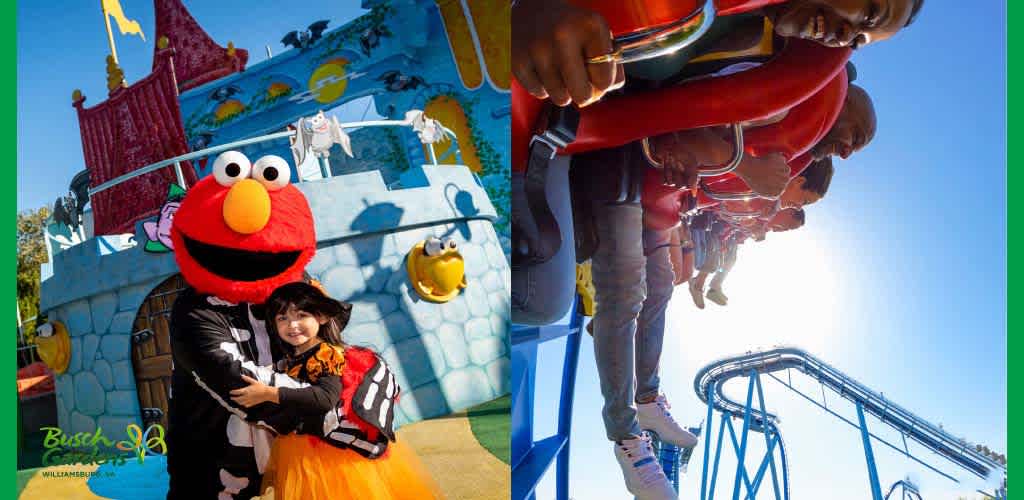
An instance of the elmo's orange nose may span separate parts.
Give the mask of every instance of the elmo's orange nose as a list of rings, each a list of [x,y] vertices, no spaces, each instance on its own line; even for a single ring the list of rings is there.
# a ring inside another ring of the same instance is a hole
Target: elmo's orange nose
[[[231,186],[223,204],[223,217],[227,226],[238,233],[247,234],[253,234],[263,229],[269,220],[271,208],[269,193],[260,183],[252,179],[244,179]]]

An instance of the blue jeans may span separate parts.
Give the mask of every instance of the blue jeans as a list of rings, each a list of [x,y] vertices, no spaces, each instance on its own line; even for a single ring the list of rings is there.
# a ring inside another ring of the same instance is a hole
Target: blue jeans
[[[575,257],[573,220],[568,176],[569,158],[560,156],[550,165],[545,185],[545,191],[553,214],[558,222],[562,235],[562,244],[559,250],[548,262],[523,266],[513,265],[511,280],[512,290],[511,311],[513,323],[532,325],[546,325],[559,320],[569,311],[575,298]],[[523,174],[513,173],[511,179],[513,213],[522,210],[527,210]]]
[[[592,258],[592,273],[597,305],[593,321],[594,348],[602,394],[604,398],[603,418],[608,439],[616,441],[639,436],[641,432],[637,419],[635,400],[653,398],[659,391],[658,367],[663,343],[666,308],[672,294],[674,277],[667,245],[670,240],[670,232],[644,230],[640,205],[610,205],[599,203],[594,206],[594,215],[599,238],[599,246]]]

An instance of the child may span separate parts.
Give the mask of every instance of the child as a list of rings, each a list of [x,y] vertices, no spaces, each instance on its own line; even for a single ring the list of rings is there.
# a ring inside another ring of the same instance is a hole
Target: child
[[[366,349],[343,345],[340,334],[348,320],[352,306],[331,299],[313,285],[297,282],[282,286],[275,290],[266,301],[266,322],[271,338],[283,340],[286,356],[278,365],[279,369],[296,379],[312,385],[301,389],[271,387],[245,376],[249,386],[231,391],[234,402],[246,407],[268,402],[291,406],[305,414],[298,429],[312,434],[326,423],[324,416],[336,407],[340,428],[351,434],[351,447],[341,448],[332,446],[313,435],[287,434],[276,438],[263,481],[264,494],[272,487],[275,500],[306,499],[415,500],[441,498],[436,488],[412,451],[394,440],[389,418],[383,426],[379,419],[365,418],[359,414],[363,405],[352,405],[353,399],[366,400],[359,390],[381,370],[369,370],[384,363],[375,354]],[[393,404],[397,399],[398,387],[381,389],[392,398],[378,405]]]

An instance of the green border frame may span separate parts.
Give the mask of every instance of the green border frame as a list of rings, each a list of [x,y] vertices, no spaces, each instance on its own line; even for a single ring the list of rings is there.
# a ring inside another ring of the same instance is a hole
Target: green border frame
[[[7,29],[0,29],[0,67],[9,68],[7,78],[0,79],[0,95],[5,96],[0,101],[0,116],[4,117],[0,131],[0,142],[5,150],[17,155],[16,126],[17,92],[16,81],[17,8],[15,0],[1,0],[0,5],[0,18]],[[0,429],[8,429],[0,433],[0,449],[5,451],[0,455],[2,467],[10,473],[0,491],[9,491],[12,495],[16,494],[17,448],[17,425],[16,420],[17,406],[16,395],[0,398]],[[16,168],[7,168],[9,182],[2,183],[0,195],[0,213],[9,214],[1,219],[0,234],[16,235],[16,177]],[[9,263],[2,268],[1,282],[7,283],[3,295],[9,304],[16,301],[16,266],[17,258],[16,245],[12,244],[4,253],[9,256],[2,259]],[[1,365],[16,379],[16,355],[7,355]],[[16,318],[10,318],[11,322],[16,324]],[[9,340],[13,345],[15,338]],[[12,336],[16,335],[12,327]]]
[[[1014,335],[1020,318],[1017,308],[1024,306],[1019,297],[1018,289],[1014,287],[1016,280],[1022,278],[1021,267],[1014,259],[1024,225],[1022,218],[1024,212],[1019,205],[1014,204],[1011,195],[1013,188],[1022,185],[1018,180],[1021,176],[1020,171],[1011,165],[1017,162],[1015,156],[1009,148],[1023,137],[1021,133],[1022,126],[1012,118],[1024,111],[1024,100],[1015,95],[1016,85],[1023,82],[1019,56],[1024,50],[1024,35],[1017,26],[1024,21],[1024,5],[1018,0],[1006,0],[1007,16],[1007,97],[1006,131],[1007,143],[1006,188],[1007,232],[1006,294],[1007,300],[1006,336],[1007,358],[1007,449],[1005,453],[1008,458],[1012,456],[1021,435],[1012,424],[1013,415],[1021,413],[1017,410],[1022,404],[1021,400],[1010,396],[1018,394],[1024,369],[1011,362],[1021,350],[1022,341]]]

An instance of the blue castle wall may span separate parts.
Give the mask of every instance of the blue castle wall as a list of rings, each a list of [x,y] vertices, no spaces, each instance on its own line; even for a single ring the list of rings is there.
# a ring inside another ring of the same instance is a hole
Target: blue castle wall
[[[442,15],[435,0],[364,0],[362,4],[370,12],[342,26],[331,26],[316,43],[305,49],[290,49],[250,66],[244,71],[184,92],[179,99],[184,129],[190,144],[205,136],[202,145],[219,145],[250,137],[281,131],[301,117],[328,110],[356,99],[373,96],[377,114],[390,119],[403,119],[409,109],[424,109],[430,101],[440,96],[447,96],[458,102],[466,116],[472,137],[459,137],[460,146],[474,145],[481,164],[478,174],[497,208],[496,226],[507,246],[510,226],[507,217],[510,153],[510,90],[497,87],[487,70],[481,83],[468,89],[460,74]],[[413,134],[403,132],[396,136],[405,162],[415,165],[425,160],[423,147]],[[343,59],[343,73],[327,80],[330,86],[345,81],[345,88],[329,92],[323,91],[324,80],[317,77],[318,71]],[[259,154],[275,154],[290,159],[291,155],[285,142],[241,148],[254,159]],[[423,83],[401,88],[390,86],[383,78],[389,71],[421,79]],[[235,114],[217,115],[224,98],[217,90],[232,91],[227,99],[238,103],[242,109]],[[368,30],[378,30],[377,45],[367,49],[361,45],[361,36]],[[288,90],[271,97],[267,90],[272,83]],[[508,72],[508,68],[490,68],[490,72]]]
[[[464,167],[427,166],[411,168],[400,176],[401,188],[389,190],[378,171],[361,172],[298,185],[309,200],[317,228],[318,252],[307,270],[322,282],[332,296],[354,303],[351,323],[344,333],[347,342],[373,348],[392,365],[404,393],[397,414],[398,425],[450,413],[508,393],[508,334],[510,270],[493,225],[497,212],[476,177]],[[137,310],[153,288],[178,271],[172,254],[143,253],[141,246],[102,256],[95,238],[54,255],[54,276],[42,283],[41,308],[50,319],[64,322],[71,336],[72,354],[68,372],[56,377],[59,426],[70,432],[91,431],[100,425],[108,435],[120,437],[127,424],[141,420],[131,359],[130,335]],[[468,287],[454,300],[440,305],[422,300],[411,290],[405,270],[405,256],[415,243],[429,236],[449,237],[457,241],[465,262]],[[136,239],[144,239],[140,224],[136,229]]]

